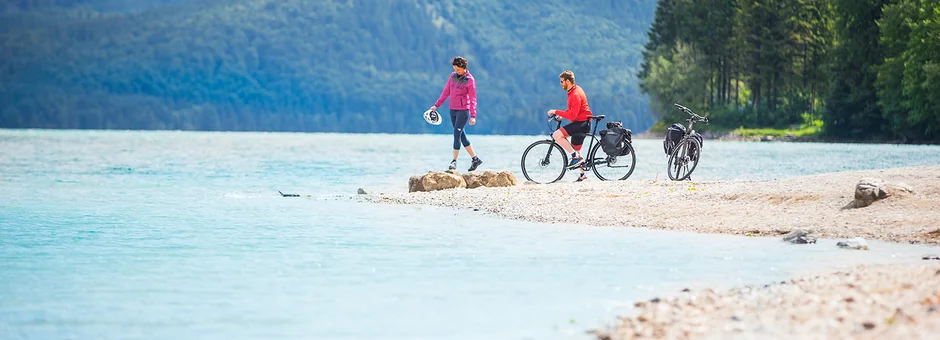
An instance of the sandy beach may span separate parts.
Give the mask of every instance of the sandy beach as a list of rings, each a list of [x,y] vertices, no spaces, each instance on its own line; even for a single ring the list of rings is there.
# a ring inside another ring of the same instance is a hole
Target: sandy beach
[[[650,180],[600,181],[595,178],[581,183],[525,184],[511,187],[456,189],[426,192],[368,195],[360,198],[371,202],[443,206],[481,211],[505,218],[552,223],[575,223],[600,226],[618,226],[760,236],[778,236],[797,228],[813,230],[820,238],[849,238],[860,237],[894,242],[940,244],[940,166],[920,166],[878,170],[829,173],[776,180],[738,181],[690,181]],[[913,189],[913,193],[888,197],[864,208],[844,209],[854,198],[855,187],[859,180],[867,177],[877,178],[889,183],[901,183]],[[580,204],[569,204],[573,200]]]
[[[940,165],[875,170],[838,172],[772,180],[738,181],[705,181],[633,180],[606,182],[595,179],[580,183],[526,184],[510,187],[459,189],[410,193],[383,193],[357,196],[360,200],[378,203],[431,205],[478,211],[505,218],[548,223],[574,223],[600,226],[633,227],[758,236],[781,236],[798,228],[811,231],[818,238],[847,239],[858,237],[892,242],[940,245]],[[862,266],[850,272],[822,273],[781,283],[769,283],[737,288],[729,291],[677,292],[677,296],[657,298],[657,302],[638,303],[636,313],[619,321],[608,329],[592,331],[599,339],[660,338],[861,338],[933,338],[940,330],[940,261],[926,259],[921,266]],[[896,193],[862,208],[852,208],[856,186],[862,178],[875,178],[891,184],[909,188],[913,191]]]

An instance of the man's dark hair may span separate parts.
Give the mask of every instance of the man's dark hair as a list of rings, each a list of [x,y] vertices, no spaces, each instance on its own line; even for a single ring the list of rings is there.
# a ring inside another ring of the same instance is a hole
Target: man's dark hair
[[[572,84],[576,83],[575,80],[575,76],[573,72],[569,70],[566,70],[560,74],[559,77],[562,79],[569,80]]]
[[[468,63],[467,59],[460,56],[457,56],[452,59],[452,65],[462,68],[466,69],[468,65]]]

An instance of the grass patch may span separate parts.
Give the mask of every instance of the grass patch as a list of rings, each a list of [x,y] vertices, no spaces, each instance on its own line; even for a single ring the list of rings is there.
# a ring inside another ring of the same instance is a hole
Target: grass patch
[[[734,133],[746,137],[772,136],[777,137],[783,137],[789,134],[791,134],[797,137],[819,137],[822,131],[823,122],[820,120],[815,120],[810,123],[801,125],[798,129],[789,128],[785,129],[769,128],[750,128],[740,127],[733,130]]]
[[[697,124],[693,127],[700,132],[709,132],[720,135],[722,134],[733,133],[743,137],[755,137],[772,136],[780,138],[788,135],[792,135],[799,138],[806,137],[810,138],[821,137],[824,123],[820,120],[808,114],[802,114],[802,124],[794,124],[787,128],[759,127],[750,127],[740,126],[736,128],[732,125],[730,126],[722,124],[723,120],[712,118],[712,124],[708,125],[702,124]],[[657,121],[648,131],[654,133],[665,133],[671,122],[681,122],[685,127],[686,123],[680,119],[673,117],[665,117]]]

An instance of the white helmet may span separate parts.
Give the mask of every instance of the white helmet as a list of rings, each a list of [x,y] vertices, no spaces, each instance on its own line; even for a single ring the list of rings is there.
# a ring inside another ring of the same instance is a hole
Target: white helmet
[[[439,125],[442,123],[442,119],[439,113],[435,110],[430,109],[424,112],[424,118],[427,122],[428,123],[434,125]]]

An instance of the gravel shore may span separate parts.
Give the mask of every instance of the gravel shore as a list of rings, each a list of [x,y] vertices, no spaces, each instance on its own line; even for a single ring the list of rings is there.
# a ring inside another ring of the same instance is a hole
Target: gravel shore
[[[838,172],[775,180],[745,181],[706,181],[632,180],[613,182],[590,181],[579,183],[531,184],[500,188],[456,189],[430,192],[359,195],[360,200],[379,203],[433,205],[480,211],[506,218],[549,223],[575,223],[602,226],[635,227],[758,236],[779,236],[798,228],[812,231],[818,238],[845,239],[858,237],[892,242],[940,245],[940,165],[877,170]],[[931,260],[918,265],[862,266],[848,272],[824,273],[783,282],[754,285],[718,292],[712,290],[681,292],[674,296],[637,303],[635,314],[620,320],[608,329],[590,331],[599,339],[665,338],[748,339],[937,339],[940,329],[940,261]],[[913,193],[895,194],[863,208],[849,208],[854,199],[855,185],[863,178],[874,178],[913,189]]]
[[[772,284],[747,286],[720,292],[711,290],[683,292],[676,296],[635,303],[640,312],[633,316],[621,319],[619,323],[609,329],[592,331],[598,339],[664,338],[673,339],[937,339],[940,331],[940,262],[926,262],[922,265],[904,266],[861,266],[849,272],[826,273],[811,277],[803,277]]]
[[[574,223],[601,226],[620,226],[759,236],[779,236],[797,228],[813,230],[819,238],[850,238],[859,237],[894,242],[940,244],[940,166],[919,166],[878,170],[829,173],[776,180],[742,181],[693,181],[647,180],[601,181],[595,179],[579,183],[530,184],[498,188],[455,189],[427,192],[360,195],[360,199],[372,202],[442,206],[481,211],[506,218],[549,223]],[[864,208],[845,208],[854,198],[855,187],[859,180],[867,177],[877,178],[889,183],[901,183],[913,189],[913,193],[888,197]]]

